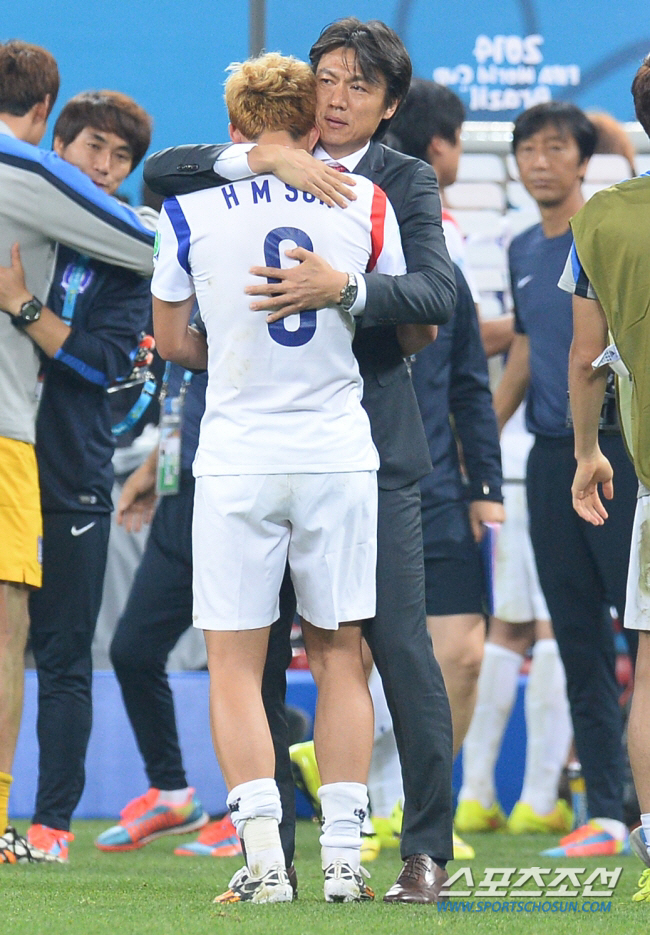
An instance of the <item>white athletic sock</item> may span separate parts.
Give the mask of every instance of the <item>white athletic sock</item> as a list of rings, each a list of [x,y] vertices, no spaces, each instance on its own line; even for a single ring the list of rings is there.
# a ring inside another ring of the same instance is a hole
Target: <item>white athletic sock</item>
[[[158,802],[161,804],[165,804],[173,806],[180,806],[186,804],[187,801],[190,794],[190,787],[185,787],[184,789],[174,790],[159,790]]]
[[[520,799],[540,815],[547,815],[555,808],[560,777],[569,751],[572,737],[572,726],[566,690],[566,678],[556,639],[540,639],[535,643],[525,697],[525,709],[527,738],[525,775]]]
[[[400,762],[397,748],[392,728],[376,739],[374,744],[368,778],[368,792],[372,813],[377,816],[389,817],[397,803],[404,798]]]
[[[650,855],[650,813],[643,813],[640,817],[647,847],[649,853]]]
[[[358,873],[360,864],[361,829],[368,807],[368,799],[367,788],[364,784],[352,782],[336,782],[321,786],[318,791],[322,807],[323,823],[322,833],[320,839],[323,870],[336,859],[343,859]]]
[[[389,816],[396,803],[404,797],[400,762],[394,735],[392,722],[378,670],[374,666],[368,684],[374,707],[375,727],[373,750],[368,779],[368,794],[373,814],[380,816]]]
[[[469,799],[477,800],[487,809],[495,803],[494,771],[504,733],[515,700],[519,673],[523,660],[522,655],[488,641],[485,645],[484,656],[478,681],[476,705],[471,723],[463,745],[463,784],[459,794],[459,800]]]
[[[285,860],[279,833],[279,825],[282,815],[280,796],[275,780],[271,778],[262,778],[234,786],[226,799],[232,820],[246,848],[247,865],[253,876],[258,877],[262,876],[272,867],[279,865],[285,867]]]
[[[625,840],[627,833],[627,827],[623,822],[609,818],[599,818],[591,819],[597,822],[607,832],[618,841],[622,841]]]
[[[382,681],[376,666],[373,666],[368,682],[368,686],[373,703],[374,715],[374,739],[375,741],[385,733],[393,730],[392,720],[385,695]]]

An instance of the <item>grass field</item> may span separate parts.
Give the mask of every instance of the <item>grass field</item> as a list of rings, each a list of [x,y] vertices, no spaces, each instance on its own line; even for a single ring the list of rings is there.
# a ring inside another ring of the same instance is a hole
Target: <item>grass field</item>
[[[179,837],[162,838],[142,850],[125,854],[102,854],[93,847],[93,839],[107,822],[77,822],[68,865],[0,867],[0,934],[5,935],[174,935],[321,935],[405,935],[448,931],[465,935],[497,933],[540,935],[547,933],[596,933],[600,935],[646,935],[650,921],[650,904],[630,901],[643,867],[636,857],[590,859],[574,862],[589,869],[624,867],[608,912],[588,913],[439,912],[436,906],[386,905],[379,898],[394,881],[401,865],[397,850],[384,851],[371,866],[371,885],[378,895],[377,902],[351,905],[326,905],[323,900],[317,825],[302,821],[298,828],[296,863],[299,879],[299,900],[292,905],[256,906],[245,904],[215,906],[211,899],[225,888],[232,873],[241,865],[238,859],[177,858],[172,854]],[[540,850],[555,843],[555,838],[535,835],[516,837],[501,834],[467,836],[478,852],[476,860],[469,862],[477,886],[485,867],[555,867],[571,863],[537,857]],[[448,866],[452,873],[461,863]]]

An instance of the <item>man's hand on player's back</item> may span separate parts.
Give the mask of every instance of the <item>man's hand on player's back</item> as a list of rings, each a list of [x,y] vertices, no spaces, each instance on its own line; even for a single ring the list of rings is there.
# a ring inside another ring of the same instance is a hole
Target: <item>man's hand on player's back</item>
[[[281,281],[263,285],[246,287],[246,294],[254,296],[272,296],[264,301],[251,302],[250,308],[254,311],[268,311],[267,320],[270,323],[301,311],[334,306],[338,303],[341,291],[347,283],[347,274],[335,271],[325,259],[301,247],[285,251],[286,257],[299,261],[297,265],[287,269],[279,269],[272,267],[252,267],[250,271],[252,275]]]

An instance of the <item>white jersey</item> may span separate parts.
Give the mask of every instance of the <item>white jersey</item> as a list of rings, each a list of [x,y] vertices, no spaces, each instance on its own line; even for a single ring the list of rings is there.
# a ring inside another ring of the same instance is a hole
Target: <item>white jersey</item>
[[[467,282],[476,305],[480,305],[480,294],[471,271],[467,262],[467,252],[464,237],[456,219],[447,209],[442,208],[442,226],[447,250],[452,261],[459,267]]]
[[[288,267],[295,264],[283,254],[296,245],[317,253],[338,270],[361,272],[372,269],[395,276],[406,272],[397,221],[385,194],[366,179],[355,175],[357,200],[344,209],[328,207],[309,194],[299,192],[268,175],[166,200],[160,218],[152,293],[164,301],[183,301],[195,292],[208,338],[208,382],[206,405],[194,467],[194,475],[298,473],[333,473],[378,469],[378,459],[366,414],[361,405],[362,381],[351,346],[355,326],[352,317],[335,308],[306,311],[269,325],[265,312],[253,312],[244,287],[260,282],[248,272],[252,266]]]

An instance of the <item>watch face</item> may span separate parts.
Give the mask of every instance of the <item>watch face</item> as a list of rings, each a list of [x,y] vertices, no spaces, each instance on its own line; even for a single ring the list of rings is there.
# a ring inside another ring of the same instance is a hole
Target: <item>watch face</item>
[[[35,298],[25,303],[24,303],[21,309],[19,317],[25,322],[30,323],[38,320],[41,314],[42,304],[38,299]]]

